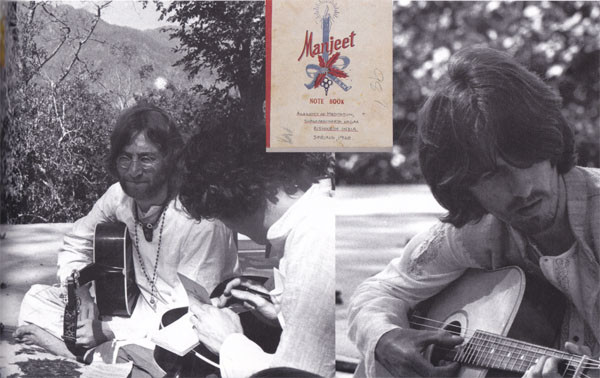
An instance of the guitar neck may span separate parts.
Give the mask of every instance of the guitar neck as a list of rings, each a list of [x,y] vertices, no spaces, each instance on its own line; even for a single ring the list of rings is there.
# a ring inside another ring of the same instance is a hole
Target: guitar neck
[[[467,344],[458,350],[453,357],[453,360],[462,364],[484,368],[523,373],[530,367],[535,364],[540,357],[554,357],[564,361],[565,366],[563,367],[567,374],[563,376],[576,377],[589,365],[585,363],[591,360],[584,356],[578,356],[563,352],[553,349],[539,346],[493,334],[481,331],[476,331]]]

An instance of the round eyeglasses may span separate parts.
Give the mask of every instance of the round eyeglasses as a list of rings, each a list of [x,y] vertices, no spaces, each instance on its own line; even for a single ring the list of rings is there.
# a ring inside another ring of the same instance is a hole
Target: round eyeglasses
[[[130,167],[132,163],[137,161],[143,169],[149,169],[154,167],[157,163],[159,159],[155,156],[151,155],[144,155],[136,159],[132,158],[131,156],[125,155],[120,155],[117,159],[117,166],[122,169],[126,170]]]

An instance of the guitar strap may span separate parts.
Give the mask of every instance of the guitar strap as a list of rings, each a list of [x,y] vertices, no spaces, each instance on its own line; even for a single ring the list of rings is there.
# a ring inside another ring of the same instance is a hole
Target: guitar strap
[[[63,333],[63,339],[68,350],[76,356],[77,361],[83,362],[83,357],[86,351],[84,347],[76,345],[76,337],[77,323],[81,301],[79,297],[77,296],[76,291],[79,286],[79,274],[77,271],[73,271],[72,275],[67,280],[67,301],[64,312]]]
[[[77,295],[77,289],[82,286],[105,275],[117,273],[122,273],[122,268],[93,263],[88,265],[79,271],[74,270],[71,275],[67,280],[67,301],[64,312],[63,333],[62,337],[68,350],[76,356],[77,361],[82,362],[87,349],[81,346],[76,344],[77,334],[76,336],[78,318],[80,311],[81,300]]]

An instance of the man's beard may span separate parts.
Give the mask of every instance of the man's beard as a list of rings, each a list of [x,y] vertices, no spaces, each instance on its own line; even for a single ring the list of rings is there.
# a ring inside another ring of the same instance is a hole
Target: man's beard
[[[121,178],[119,181],[124,192],[129,196],[139,201],[143,201],[152,199],[160,193],[167,184],[167,179],[166,175],[161,175],[152,181],[141,185],[137,185],[129,181],[127,181]]]
[[[553,217],[541,215],[529,219],[523,220],[513,221],[511,224],[512,227],[522,232],[527,235],[533,235],[541,232],[546,230],[551,227],[554,221]]]
[[[520,218],[516,218],[509,222],[512,227],[528,235],[534,235],[547,230],[555,223],[557,208],[552,203],[549,209],[543,209],[538,213],[528,217]]]

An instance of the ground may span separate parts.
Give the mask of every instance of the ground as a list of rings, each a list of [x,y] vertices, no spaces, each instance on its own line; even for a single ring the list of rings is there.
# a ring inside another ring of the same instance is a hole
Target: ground
[[[12,332],[17,323],[19,309],[22,298],[31,285],[35,283],[52,284],[56,281],[56,254],[64,233],[70,228],[70,224],[34,224],[30,225],[4,225],[0,226],[0,278],[0,292],[1,298],[0,321],[4,326],[0,339],[0,377],[38,377],[81,376],[83,366],[75,362],[60,358],[45,352],[41,348],[19,344],[15,344],[12,338]]]

